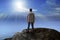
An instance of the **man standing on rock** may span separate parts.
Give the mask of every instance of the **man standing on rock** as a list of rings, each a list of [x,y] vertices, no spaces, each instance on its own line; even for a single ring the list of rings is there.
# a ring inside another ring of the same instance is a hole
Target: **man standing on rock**
[[[33,12],[32,13],[32,8],[30,8],[29,11],[30,11],[27,17],[28,27],[28,33],[29,31],[30,23],[32,27],[32,30],[34,30],[34,28],[35,16]]]

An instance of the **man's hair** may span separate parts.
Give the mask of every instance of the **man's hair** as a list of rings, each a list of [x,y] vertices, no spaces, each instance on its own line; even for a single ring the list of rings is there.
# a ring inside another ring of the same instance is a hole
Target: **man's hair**
[[[29,12],[32,12],[32,8],[28,9],[31,11]]]

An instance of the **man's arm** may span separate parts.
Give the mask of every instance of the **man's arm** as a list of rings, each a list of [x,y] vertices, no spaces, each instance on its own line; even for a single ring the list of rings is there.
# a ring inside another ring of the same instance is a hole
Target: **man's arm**
[[[35,21],[35,15],[33,13],[34,23]]]
[[[28,14],[26,19],[27,21],[28,23]]]

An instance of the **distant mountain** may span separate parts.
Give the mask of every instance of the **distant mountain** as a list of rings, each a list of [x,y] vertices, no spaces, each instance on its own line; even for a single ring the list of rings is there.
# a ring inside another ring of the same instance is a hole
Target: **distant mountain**
[[[27,29],[25,29],[21,32],[18,32],[15,34],[14,35],[12,38],[8,38],[4,40],[60,40],[60,33],[57,31],[53,29],[43,28],[35,28],[33,32],[31,28],[29,31],[29,33],[27,33]]]

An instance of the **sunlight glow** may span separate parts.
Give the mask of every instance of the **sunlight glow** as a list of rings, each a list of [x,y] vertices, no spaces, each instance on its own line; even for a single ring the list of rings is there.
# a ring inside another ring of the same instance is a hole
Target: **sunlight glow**
[[[27,2],[22,0],[13,0],[12,3],[12,12],[15,14],[22,14],[19,12],[23,12],[26,13],[24,12],[28,13],[29,12],[29,8],[27,8]],[[32,7],[33,11],[37,11],[38,10],[33,8]]]
[[[13,7],[14,11],[19,12],[23,12],[27,11],[26,7],[24,6],[26,6],[24,2],[20,1],[17,1],[13,2]]]

